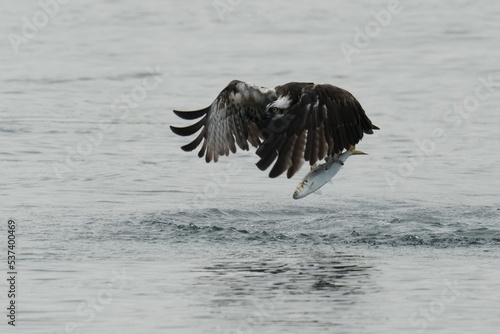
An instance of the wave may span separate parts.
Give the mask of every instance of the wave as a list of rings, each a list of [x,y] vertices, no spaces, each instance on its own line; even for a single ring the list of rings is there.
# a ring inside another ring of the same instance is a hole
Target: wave
[[[429,209],[425,208],[400,208],[391,210],[372,208],[368,211],[342,211],[310,207],[295,207],[284,210],[277,208],[266,208],[262,210],[223,210],[214,208],[190,211],[170,212],[163,212],[148,214],[136,221],[129,223],[141,226],[141,233],[153,234],[156,239],[162,239],[166,242],[183,243],[194,242],[252,244],[262,245],[269,244],[288,244],[292,245],[323,244],[365,245],[379,246],[383,245],[397,247],[411,246],[444,248],[489,245],[500,245],[500,230],[496,225],[499,213],[496,208],[490,207]]]

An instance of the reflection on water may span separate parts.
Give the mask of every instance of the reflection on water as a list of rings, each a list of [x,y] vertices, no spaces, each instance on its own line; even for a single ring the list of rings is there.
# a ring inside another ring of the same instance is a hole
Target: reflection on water
[[[361,284],[369,280],[369,271],[372,267],[358,263],[355,256],[338,254],[338,256],[323,259],[317,258],[307,261],[300,259],[275,259],[228,261],[214,264],[204,268],[210,274],[203,278],[208,279],[213,279],[225,284],[237,294],[253,293],[256,284],[265,283],[259,290],[282,290],[292,294],[306,294],[316,290],[324,290],[326,296],[333,297],[338,294],[345,295],[362,293]]]
[[[370,276],[376,270],[365,262],[365,258],[341,253],[327,253],[317,252],[308,254],[304,257],[249,259],[226,259],[203,267],[197,282],[206,291],[211,291],[209,299],[205,301],[212,310],[212,316],[217,318],[222,316],[227,328],[218,328],[220,333],[233,332],[248,330],[247,326],[254,327],[271,323],[281,329],[293,330],[299,326],[325,328],[334,325],[345,311],[358,302],[358,297],[366,293],[375,293],[377,289]],[[232,321],[234,326],[229,325]]]

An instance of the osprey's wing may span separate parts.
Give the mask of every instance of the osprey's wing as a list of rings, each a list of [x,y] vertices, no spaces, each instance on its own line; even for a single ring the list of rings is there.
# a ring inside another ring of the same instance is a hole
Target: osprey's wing
[[[282,115],[276,114],[268,126],[269,134],[256,152],[261,159],[257,164],[260,170],[265,170],[276,160],[269,176],[274,178],[287,171],[287,178],[292,177],[300,168],[305,160],[312,165],[327,156],[342,152],[343,150],[355,145],[360,141],[364,133],[372,134],[374,129],[378,129],[370,120],[361,106],[354,96],[347,91],[331,85],[323,84],[319,85],[303,84],[300,98],[286,109]],[[276,87],[277,96],[292,96],[300,83],[292,83]]]
[[[236,153],[236,144],[243,150],[249,150],[248,142],[255,147],[259,146],[263,137],[262,130],[271,119],[266,120],[266,105],[276,99],[275,91],[236,80],[233,80],[225,87],[209,107],[196,111],[173,111],[180,118],[191,120],[201,118],[198,122],[186,127],[169,127],[176,135],[187,136],[194,134],[201,129],[201,131],[193,141],[181,147],[184,151],[191,151],[195,149],[202,143],[198,156],[204,157],[207,162],[213,161],[217,162],[220,155],[229,155],[229,151]]]

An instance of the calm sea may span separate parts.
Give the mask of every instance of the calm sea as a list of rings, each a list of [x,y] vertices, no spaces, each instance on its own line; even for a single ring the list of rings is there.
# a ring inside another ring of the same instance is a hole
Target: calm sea
[[[230,0],[200,1],[3,1],[0,17],[0,172],[2,275],[7,278],[7,220],[16,221],[16,299],[7,297],[10,286],[5,278],[0,285],[0,333],[211,333],[497,333],[500,326],[500,155],[499,151],[500,97],[500,4],[496,1],[350,1],[281,2]],[[365,138],[357,147],[370,155],[351,158],[323,193],[295,201],[291,194],[307,170],[306,166],[292,179],[270,179],[255,167],[255,151],[239,152],[212,165],[179,148],[190,139],[173,135],[168,126],[190,124],[174,116],[171,109],[194,110],[208,106],[227,83],[235,78],[270,87],[292,81],[326,82],[348,89],[357,97],[372,120],[381,130]],[[7,309],[11,300],[16,300],[16,328],[8,324]]]

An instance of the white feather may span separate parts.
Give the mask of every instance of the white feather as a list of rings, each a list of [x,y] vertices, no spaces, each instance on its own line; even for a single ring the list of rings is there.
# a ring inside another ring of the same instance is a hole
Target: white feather
[[[291,102],[290,97],[288,96],[283,96],[281,97],[272,103],[272,107],[275,107],[281,109],[286,109],[290,106]]]

